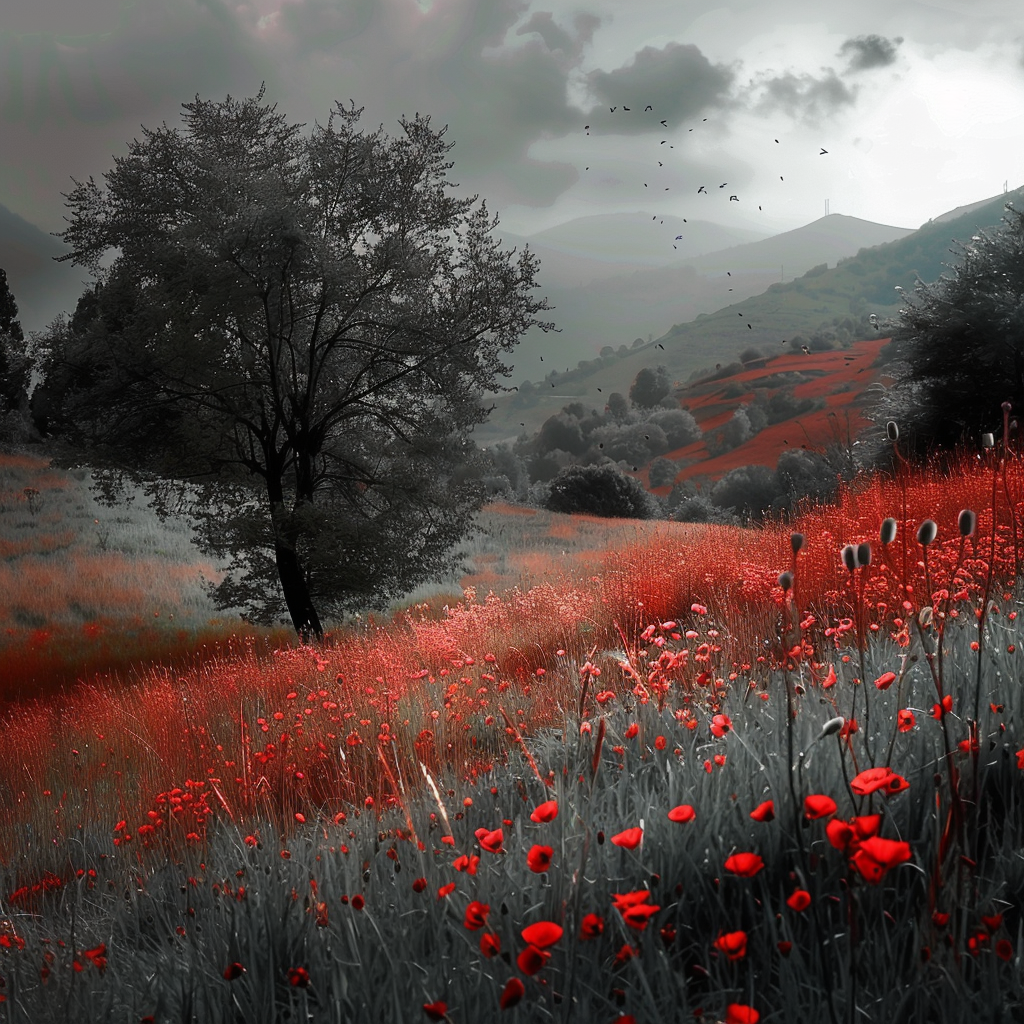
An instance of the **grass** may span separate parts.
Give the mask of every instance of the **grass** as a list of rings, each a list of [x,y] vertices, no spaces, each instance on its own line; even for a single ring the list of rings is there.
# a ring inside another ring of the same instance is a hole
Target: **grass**
[[[0,724],[0,1021],[345,1021],[350,1020],[549,1021],[1008,1021],[1024,1013],[1024,774],[1017,559],[1022,466],[1012,453],[1002,462],[964,459],[956,473],[854,481],[834,507],[806,510],[788,526],[755,530],[660,523],[605,526],[584,519],[490,509],[472,556],[496,555],[493,594],[470,588],[445,611],[427,600],[335,635],[323,648],[279,648],[80,684],[53,698],[9,703]],[[843,566],[842,546],[871,543],[870,565]],[[939,529],[934,543],[917,544],[917,525],[931,518]],[[889,786],[870,793],[870,768],[891,769]],[[961,508],[978,513],[972,537],[957,531]],[[893,541],[883,546],[878,529],[887,516],[899,520]]]

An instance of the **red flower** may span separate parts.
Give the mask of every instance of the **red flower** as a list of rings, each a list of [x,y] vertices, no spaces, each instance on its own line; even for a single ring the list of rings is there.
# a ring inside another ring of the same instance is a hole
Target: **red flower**
[[[821,794],[811,794],[804,798],[804,814],[807,819],[814,820],[832,815],[837,809],[836,803],[831,797]]]
[[[728,715],[722,714],[717,714],[713,716],[710,730],[714,736],[721,738],[732,728],[732,722]]]
[[[633,906],[646,902],[651,895],[649,890],[643,889],[624,894],[612,894],[612,901],[615,908],[621,911]]]
[[[852,791],[858,795],[867,795],[883,789],[889,795],[900,792],[909,787],[909,783],[901,776],[894,773],[890,767],[883,766],[864,770],[854,777],[850,784]]]
[[[731,855],[725,862],[725,869],[742,877],[754,877],[764,866],[763,859],[757,854],[749,852],[742,852]]]
[[[996,943],[994,951],[997,956],[1005,962],[1009,962],[1014,957],[1014,951],[1012,943],[1007,939],[1001,939]]]
[[[428,1004],[423,1004],[423,1009],[430,1020],[437,1021],[447,1020],[447,1004],[441,1000]]]
[[[887,870],[910,859],[911,853],[909,844],[904,841],[889,840],[876,836],[870,836],[862,841],[853,859],[853,864],[865,880],[871,884],[877,884]]]
[[[473,855],[474,856],[461,855],[454,861],[452,866],[459,871],[465,871],[472,875],[476,875],[480,859],[479,856]]]
[[[536,873],[541,873],[547,871],[550,866],[553,854],[553,848],[549,846],[533,845],[528,853],[527,862],[530,870]]]
[[[793,910],[797,912],[802,912],[811,904],[811,896],[806,890],[796,889],[786,901],[787,905]]]
[[[639,731],[638,723],[634,722],[627,727],[624,736],[628,739],[635,737]]]
[[[777,947],[781,955],[785,957],[789,956],[792,949],[792,942],[787,940],[782,940],[777,943]]]
[[[775,815],[773,800],[769,799],[760,804],[751,812],[750,817],[754,820],[760,822],[769,822],[773,820]]]
[[[500,1006],[503,1010],[511,1008],[518,1004],[521,1000],[525,992],[525,987],[523,983],[519,978],[511,977],[506,984],[500,998]]]
[[[427,885],[427,881],[425,877],[421,877],[414,880],[412,884],[412,887],[415,892],[420,893],[424,891]]]
[[[833,847],[839,850],[847,850],[854,841],[854,833],[851,825],[838,819],[832,819],[826,825],[826,836]]]
[[[538,823],[546,823],[551,821],[557,816],[558,810],[558,803],[554,800],[549,800],[537,806],[530,816],[531,821]]]
[[[672,923],[668,923],[661,928],[659,933],[662,939],[663,943],[667,946],[671,945],[674,941],[677,935],[677,931],[675,927]]]
[[[900,709],[897,714],[897,724],[900,732],[907,732],[913,729],[916,721],[914,714],[908,709]]]
[[[615,959],[615,966],[620,966],[632,958],[638,955],[638,948],[625,943],[616,954]]]
[[[621,911],[624,923],[635,930],[642,931],[646,928],[649,918],[660,910],[660,906],[642,903],[629,906]]]
[[[492,853],[497,853],[502,852],[503,832],[501,828],[491,831],[483,827],[476,830],[474,834],[483,849]]]
[[[643,835],[643,830],[638,827],[632,827],[611,837],[612,844],[627,849],[635,849],[641,842]]]
[[[246,970],[240,962],[233,962],[226,967],[223,972],[223,976],[226,980],[231,981],[237,979]]]
[[[356,894],[351,899],[351,904],[352,908],[358,911],[362,910],[365,905],[364,897],[360,894]]]
[[[726,1009],[726,1024],[756,1024],[760,1019],[760,1015],[758,1011],[752,1007],[742,1004],[729,1004]]]
[[[690,804],[683,804],[675,807],[668,812],[668,819],[674,822],[683,823],[695,820],[695,810]]]
[[[588,939],[600,936],[604,930],[604,919],[595,913],[589,913],[582,918],[580,934],[580,939]]]
[[[487,920],[490,910],[489,905],[475,900],[470,902],[465,911],[464,926],[470,930],[478,930],[486,925]]]
[[[1024,748],[1016,752],[1017,764],[1018,769],[1024,769]]]
[[[100,943],[96,948],[83,951],[83,956],[90,960],[97,969],[102,973],[107,966],[106,949],[105,943]]]
[[[491,933],[486,932],[481,936],[480,945],[481,952],[486,958],[491,958],[500,953],[500,937]]]
[[[539,949],[543,949],[557,942],[563,935],[563,928],[554,922],[546,921],[539,921],[525,928],[521,933],[523,940],[529,944]]]
[[[453,881],[442,886],[438,890],[438,899],[446,897],[454,891],[456,886]]]
[[[982,915],[981,919],[983,924],[990,933],[996,932],[1002,924],[1003,918],[1002,914],[994,915]],[[84,955],[89,956],[88,951]]]
[[[747,935],[745,931],[740,930],[735,932],[720,934],[714,942],[714,947],[732,961],[739,960],[745,956],[747,944]]]
[[[888,671],[875,680],[875,685],[877,689],[884,690],[888,688],[896,678],[896,674],[892,671]]]
[[[526,947],[519,955],[517,959],[517,965],[524,974],[531,976],[537,973],[551,956],[546,950],[542,950],[531,944]]]
[[[308,969],[301,967],[294,967],[289,969],[287,973],[289,984],[293,987],[308,987],[309,983],[309,978]]]

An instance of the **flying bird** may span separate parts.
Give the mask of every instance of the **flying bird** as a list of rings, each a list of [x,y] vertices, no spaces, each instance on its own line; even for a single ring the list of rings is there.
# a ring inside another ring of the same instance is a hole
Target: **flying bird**
[[[779,141],[778,139],[777,139],[774,140],[778,145]]]
[[[681,240],[683,236],[681,234],[676,236],[676,240]]]
[[[664,350],[664,346],[660,343],[658,343],[658,347],[663,350]]]
[[[728,183],[726,182],[719,186],[720,189],[723,189]]]
[[[659,123],[663,126],[667,127],[667,120],[663,120]]]
[[[659,168],[661,166],[663,166],[663,163],[660,161],[658,161]]]
[[[630,111],[631,108],[630,108],[623,106],[623,110],[626,111]]]
[[[727,270],[727,275],[730,276],[731,276],[731,272],[728,272]]]
[[[612,106],[614,107],[610,107],[610,111],[614,113],[617,108],[617,107]]]
[[[820,155],[824,155],[828,153],[827,149],[821,148],[819,156]]]
[[[649,110],[653,110],[653,109],[652,105],[649,105],[649,104],[645,106],[645,112]]]
[[[703,185],[698,188],[697,193],[698,194],[702,193],[700,192],[705,192],[705,186],[704,187]]]
[[[735,195],[731,195],[730,197],[730,201],[738,201],[738,197]]]

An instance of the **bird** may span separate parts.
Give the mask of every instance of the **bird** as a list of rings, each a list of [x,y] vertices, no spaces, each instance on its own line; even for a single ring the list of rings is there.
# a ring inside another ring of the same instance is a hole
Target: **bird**
[[[824,155],[828,153],[827,149],[821,148],[819,156],[820,155]]]
[[[701,192],[705,192],[705,185],[704,187],[703,185],[698,188],[697,193],[700,194]]]
[[[660,161],[658,161],[658,165],[659,167],[663,166],[663,163]]]
[[[614,113],[617,108],[617,107],[612,106],[614,107],[610,107],[610,111]]]
[[[760,212],[762,210],[762,208],[759,204],[758,210],[759,209]]]
[[[727,270],[727,275],[730,276],[731,276],[731,272],[728,272]]]
[[[780,175],[780,181],[783,181],[784,180],[783,176]]]
[[[653,110],[653,109],[652,105],[649,105],[649,104],[645,106],[645,112],[649,110]]]
[[[540,357],[540,361],[544,361],[542,354]]]
[[[603,391],[602,390],[601,388],[597,388],[597,390],[599,393]]]
[[[778,139],[777,139],[774,140],[778,145],[779,141]]]
[[[664,346],[660,343],[658,343],[658,347],[663,350],[664,350]]]
[[[747,324],[748,328],[748,329],[752,329],[752,325],[749,323]]]
[[[667,127],[667,120],[663,120],[659,123],[663,126]]]
[[[662,145],[666,144],[667,140],[662,140],[660,143],[660,145]]]
[[[719,186],[720,189],[724,189],[728,183],[726,182]]]
[[[810,350],[808,346],[807,345],[803,345],[802,344],[801,349],[805,354],[810,354]]]
[[[676,240],[681,240],[683,236],[681,234],[676,236]]]
[[[623,106],[623,110],[628,112],[632,108],[630,108]]]
[[[738,197],[735,195],[731,195],[730,197],[730,201],[738,201]]]
[[[644,183],[644,187],[648,187],[647,183]]]

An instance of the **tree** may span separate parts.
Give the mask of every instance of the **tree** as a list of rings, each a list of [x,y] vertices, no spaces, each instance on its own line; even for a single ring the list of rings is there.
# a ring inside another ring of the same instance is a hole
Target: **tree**
[[[764,465],[751,464],[733,468],[714,484],[709,495],[711,501],[718,507],[735,513],[744,519],[762,520],[766,511],[770,511],[780,492],[775,472]]]
[[[6,271],[0,267],[0,414],[17,408],[27,396],[32,366],[26,350],[24,334],[18,318],[18,306],[8,284]]]
[[[564,469],[552,480],[546,506],[549,510],[564,513],[580,513],[617,518],[651,519],[657,517],[660,511],[656,499],[646,491],[640,481],[624,474],[612,465],[597,466],[570,466]]]
[[[617,392],[612,392],[608,398],[607,409],[612,418],[617,421],[623,421],[628,417],[629,409],[625,396]]]
[[[934,450],[948,451],[967,441],[976,447],[983,432],[1001,433],[1003,418],[1000,404],[1008,400],[1016,413],[1024,408],[1024,214],[1006,203],[1003,229],[974,236],[968,245],[959,244],[960,261],[931,285],[919,281],[894,323],[892,346],[899,362],[894,365],[895,382],[876,407],[873,418],[882,423],[891,419],[898,423],[900,453],[921,462]],[[892,444],[882,443],[879,462],[892,455]]]
[[[654,369],[646,367],[638,372],[629,390],[629,398],[634,406],[644,408],[652,408],[658,405],[661,400],[670,394],[672,387],[672,381],[665,366],[661,365]]]
[[[264,88],[254,100],[185,103],[187,130],[148,130],[106,176],[107,193],[90,179],[66,196],[73,215],[62,237],[74,249],[67,257],[103,279],[96,314],[69,342],[69,362],[50,360],[55,381],[63,374],[68,386],[55,399],[51,425],[64,441],[63,460],[80,459],[83,448],[99,471],[104,500],[114,501],[127,480],[144,484],[160,515],[183,510],[193,518],[202,550],[232,559],[227,578],[212,591],[220,607],[242,606],[258,622],[287,613],[302,639],[323,637],[321,614],[383,604],[455,564],[451,552],[483,499],[479,482],[453,478],[470,448],[467,432],[487,418],[480,397],[511,372],[501,359],[530,327],[554,328],[535,316],[549,305],[532,297],[538,265],[532,253],[501,252],[485,203],[449,195],[446,129],[434,130],[425,115],[402,121],[398,138],[358,130],[361,109],[339,105],[307,139],[262,102]],[[122,252],[107,274],[99,270],[100,256],[114,246]]]

